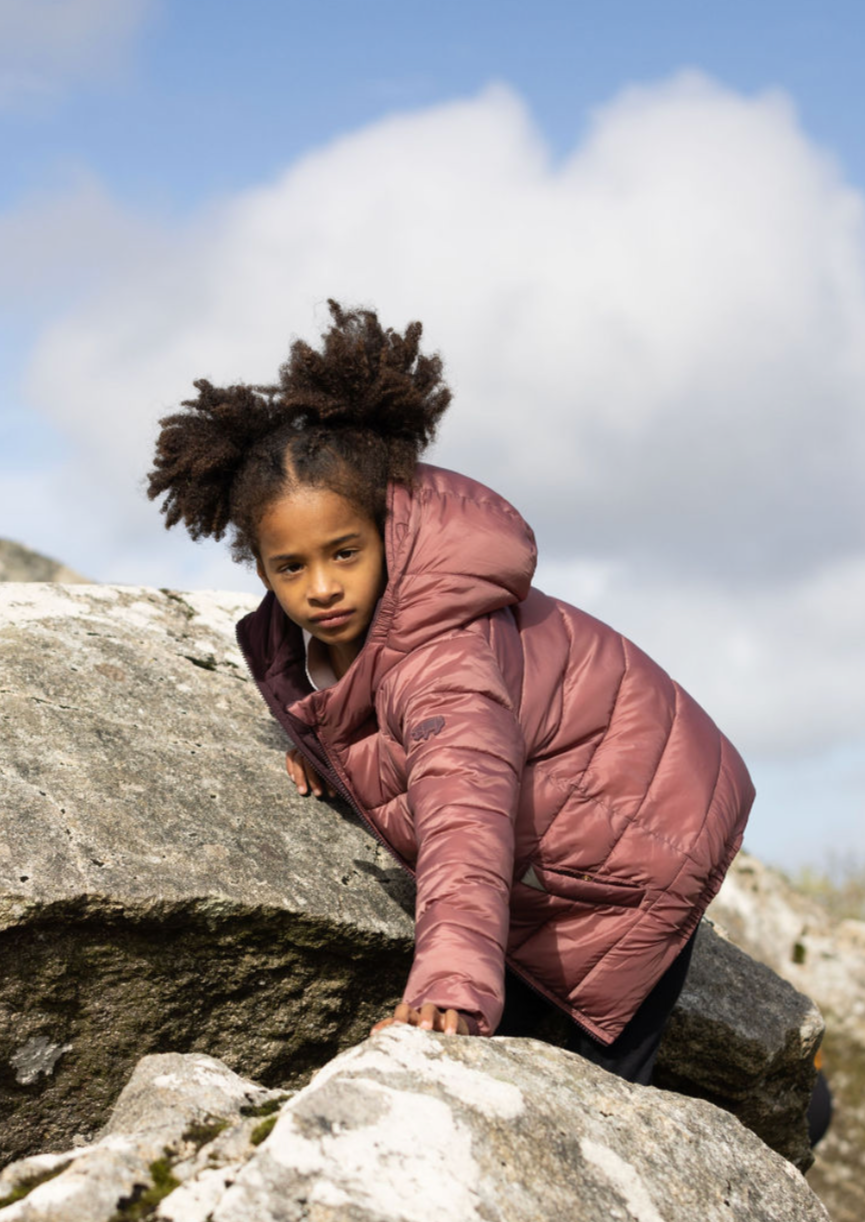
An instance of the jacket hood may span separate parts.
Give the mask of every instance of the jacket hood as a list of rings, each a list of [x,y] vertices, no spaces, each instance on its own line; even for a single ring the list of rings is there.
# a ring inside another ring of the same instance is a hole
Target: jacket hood
[[[534,534],[517,511],[502,497],[472,479],[440,468],[418,463],[414,486],[391,485],[385,543],[389,580],[374,629],[376,639],[386,632],[387,646],[404,654],[433,638],[490,613],[523,600],[529,592],[537,558]]]
[[[397,483],[389,487],[385,542],[388,582],[363,648],[348,672],[334,687],[311,693],[304,669],[304,650],[300,630],[288,620],[272,593],[267,594],[258,610],[240,621],[237,635],[251,668],[276,713],[290,704],[295,715],[313,725],[326,720],[347,730],[370,711],[379,681],[400,658],[447,632],[460,628],[481,616],[522,601],[528,595],[537,557],[534,534],[517,511],[502,497],[471,478],[426,464],[418,464],[412,489]]]

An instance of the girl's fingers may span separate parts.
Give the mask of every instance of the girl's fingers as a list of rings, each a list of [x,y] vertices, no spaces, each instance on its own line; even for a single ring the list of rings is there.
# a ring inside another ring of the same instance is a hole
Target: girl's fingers
[[[468,1027],[465,1021],[458,1011],[454,1009],[443,1011],[432,1003],[423,1003],[418,1014],[417,1025],[426,1030],[432,1030],[449,1034],[468,1034]]]
[[[417,1012],[412,1010],[406,1003],[401,1003],[395,1007],[393,1015],[389,1016],[373,1025],[370,1031],[371,1035],[395,1023],[409,1023],[414,1021],[413,1017]]]
[[[305,766],[308,782],[311,786],[313,794],[317,797],[327,796],[331,798],[336,796],[334,791],[331,785],[323,780],[319,773],[307,764]]]
[[[289,777],[296,786],[298,793],[304,796],[311,791],[317,798],[326,795],[332,798],[336,795],[331,785],[322,781],[321,777],[303,758],[298,751],[294,749],[286,753],[286,767]]]
[[[395,1023],[404,1023],[418,1027],[423,1030],[432,1030],[451,1035],[468,1035],[469,1031],[465,1020],[456,1009],[442,1011],[433,1003],[424,1003],[419,1009],[414,1009],[406,1003],[401,1003],[395,1007],[393,1015],[381,1020],[372,1027],[370,1034],[373,1034]]]
[[[314,796],[319,797],[323,796],[323,789],[321,780],[316,771],[304,761],[303,765],[304,773],[307,785],[311,790]]]
[[[290,779],[295,785],[299,793],[305,793],[306,789],[301,787],[305,785],[305,776],[302,759],[296,749],[286,752],[286,769]]]
[[[456,1010],[452,1009],[448,1009],[444,1016],[444,1025],[443,1029],[445,1034],[456,1034],[459,1032],[460,1016]]]

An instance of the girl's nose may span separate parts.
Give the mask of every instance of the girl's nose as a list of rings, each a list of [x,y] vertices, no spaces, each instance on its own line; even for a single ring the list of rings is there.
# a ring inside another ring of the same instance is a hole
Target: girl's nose
[[[341,585],[336,575],[324,566],[317,568],[311,569],[308,591],[309,599],[317,604],[328,604],[341,594]]]

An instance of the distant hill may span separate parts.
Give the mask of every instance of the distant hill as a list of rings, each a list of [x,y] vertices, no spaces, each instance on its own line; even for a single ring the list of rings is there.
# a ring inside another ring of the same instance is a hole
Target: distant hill
[[[0,582],[42,582],[87,583],[89,579],[80,575],[61,563],[38,553],[10,540],[0,539]]]

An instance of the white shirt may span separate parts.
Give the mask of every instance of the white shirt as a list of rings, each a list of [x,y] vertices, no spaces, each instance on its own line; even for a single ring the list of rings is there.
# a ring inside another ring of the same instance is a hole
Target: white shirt
[[[319,691],[334,685],[337,681],[326,647],[320,641],[307,631],[302,629],[306,656],[305,666],[307,677],[314,690]]]

